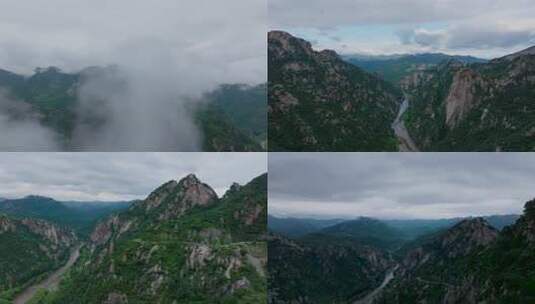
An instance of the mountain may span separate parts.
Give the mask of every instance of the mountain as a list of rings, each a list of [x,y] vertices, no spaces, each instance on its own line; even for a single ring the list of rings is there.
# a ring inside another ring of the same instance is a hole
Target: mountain
[[[115,214],[100,222],[91,235],[91,244],[82,250],[80,259],[75,265],[67,278],[63,280],[58,291],[40,295],[39,303],[259,303],[266,302],[267,287],[266,278],[267,250],[265,241],[267,210],[267,175],[263,174],[243,186],[235,184],[220,199],[210,186],[201,182],[192,174],[178,181],[169,181],[155,190],[144,200],[138,202],[125,211]]]
[[[104,82],[114,78],[110,75],[117,72],[116,67],[88,67],[77,73],[66,73],[55,67],[36,69],[34,74],[26,77],[7,71],[0,70],[0,96],[5,95],[17,104],[9,106],[25,109],[16,112],[3,109],[0,101],[0,114],[7,115],[10,120],[22,120],[32,117],[57,134],[62,150],[78,150],[71,141],[76,126],[80,118],[77,113],[79,104],[79,89],[89,76],[98,77]],[[206,95],[204,102],[194,102],[189,106],[197,126],[203,134],[203,149],[207,151],[261,151],[267,127],[265,120],[266,96],[265,86],[249,87],[241,85],[222,85],[219,89]],[[97,130],[108,122],[97,111],[90,108],[85,112],[92,111],[89,119],[85,117],[83,123]],[[94,108],[98,108],[102,101],[95,97]],[[125,84],[118,81],[109,86],[120,86]],[[258,115],[261,111],[265,116]]]
[[[465,217],[463,218],[433,219],[417,219],[397,220],[399,219],[382,220],[385,224],[402,232],[407,240],[411,240],[423,235],[430,234],[445,229],[447,229],[464,220],[470,219],[473,217]],[[490,225],[496,229],[501,230],[505,227],[514,224],[519,219],[520,215],[500,215],[482,216]]]
[[[217,112],[224,113],[230,122],[243,133],[254,139],[266,149],[267,145],[267,85],[263,84],[255,86],[251,86],[242,84],[235,84],[233,85],[223,85],[216,90],[208,94],[207,99]]]
[[[17,219],[4,215],[0,213],[0,303],[9,302],[18,293],[27,286],[32,283],[37,281],[47,273],[63,265],[69,256],[70,248],[78,242],[74,232],[67,229],[61,228],[49,222],[41,220],[27,218]]]
[[[301,236],[318,231],[326,227],[334,225],[344,221],[345,220],[339,219],[330,219],[326,220],[305,218],[281,218],[270,215],[268,217],[268,227],[269,231],[279,234],[291,237],[297,237]]]
[[[20,199],[6,199],[0,202],[0,213],[4,213],[16,217],[26,217],[46,220],[63,226],[67,226],[77,232],[81,238],[87,237],[98,220],[105,217],[114,212],[128,208],[132,202],[62,202],[46,197],[34,195],[30,195]]]
[[[458,56],[439,53],[425,53],[421,54],[413,54],[390,56],[373,56],[345,55],[343,59],[352,64],[359,67],[368,72],[376,74],[392,84],[399,85],[404,78],[416,72],[425,70],[436,66],[445,61],[456,60],[467,64],[474,63],[482,63],[487,62],[487,60],[469,56]]]
[[[273,31],[268,34],[268,83],[269,151],[397,151],[397,141],[390,125],[394,120],[401,102],[401,92],[392,85],[342,60],[334,51],[326,50],[319,52],[313,50],[310,43],[284,32]]]
[[[501,58],[503,60],[507,60],[512,61],[520,57],[528,55],[535,55],[535,46],[531,47],[513,54],[508,55]]]
[[[441,64],[434,68],[411,75],[403,84],[404,90],[410,102],[410,106],[404,116],[405,124],[412,138],[422,151],[531,151],[535,149],[535,103],[531,102],[535,99],[535,56],[529,48],[528,50],[485,63],[467,64],[457,61],[451,61]]]
[[[535,200],[526,203],[524,214],[512,225],[505,228],[500,232],[491,227],[483,218],[477,218],[463,221],[446,231],[423,238],[406,247],[406,254],[394,279],[375,303],[405,303],[409,301],[420,303],[530,303],[535,301]]]
[[[433,219],[382,219],[378,220],[388,226],[381,230],[395,231],[396,237],[401,237],[405,240],[411,240],[423,235],[449,228],[461,221],[470,218],[467,217],[463,218]],[[325,228],[346,222],[351,220],[336,219],[291,218],[293,217],[284,218],[268,215],[268,228],[271,232],[293,238],[298,238],[308,234],[317,232]],[[511,214],[512,215],[498,215],[484,216],[483,218],[488,221],[490,225],[501,231],[505,227],[514,224],[520,216]],[[378,225],[381,224],[374,221],[372,221]]]
[[[379,220],[363,217],[360,218],[355,220],[347,221],[325,228],[319,231],[300,238],[311,242],[316,242],[319,238],[322,242],[326,242],[321,236],[335,237],[339,243],[342,239],[362,245],[366,245],[387,250],[388,249],[394,249],[403,243],[404,236],[401,231],[391,227]]]
[[[269,286],[268,291],[269,303],[277,304],[290,303],[348,303],[351,299],[358,298],[378,286],[382,281],[383,273],[392,266],[392,261],[389,256],[380,250],[369,247],[332,242],[325,244],[303,242],[296,240],[291,240],[279,235],[270,235],[268,240],[269,262]]]
[[[531,271],[519,278],[518,273],[523,265],[532,265],[535,261],[524,242],[506,240],[506,235],[527,235],[518,231],[517,226],[528,227],[521,230],[533,230],[534,224],[525,220],[526,216],[506,215],[495,215],[483,218],[473,217],[432,220],[380,220],[364,217],[338,223],[320,222],[329,226],[318,229],[311,225],[298,225],[309,222],[304,219],[285,219],[269,218],[276,228],[290,232],[302,232],[301,228],[315,228],[312,232],[290,235],[271,234],[268,242],[269,262],[269,303],[389,303],[473,303],[462,301],[471,297],[466,288],[481,288],[470,285],[474,277],[491,280],[493,275],[499,275],[515,281],[508,286],[509,293],[523,279],[529,287],[529,278],[534,277]],[[535,216],[535,201],[525,206]],[[507,301],[502,303],[525,303],[520,301]],[[503,251],[501,247],[515,247]],[[485,294],[479,300],[488,300]],[[501,264],[505,265],[501,268],[493,266]],[[507,272],[507,266],[515,269]],[[485,287],[491,283],[480,283]]]

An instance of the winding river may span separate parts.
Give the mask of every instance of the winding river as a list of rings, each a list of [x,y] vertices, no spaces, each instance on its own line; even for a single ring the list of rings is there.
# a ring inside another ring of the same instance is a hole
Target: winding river
[[[13,304],[25,304],[41,289],[53,290],[57,288],[61,280],[63,275],[72,267],[79,257],[80,253],[80,247],[82,246],[77,246],[72,252],[66,264],[57,270],[50,274],[47,278],[42,281],[35,284],[27,288],[14,299]]]
[[[398,114],[395,120],[392,124],[392,127],[396,135],[400,142],[399,149],[402,152],[417,152],[420,151],[410,136],[409,132],[406,128],[404,121],[402,118],[404,113],[406,112],[409,107],[409,101],[406,97],[402,103],[399,110]]]
[[[365,297],[361,299],[354,302],[352,303],[355,304],[372,304],[375,299],[380,293],[394,277],[395,275],[395,271],[398,269],[399,265],[396,265],[395,267],[387,272],[383,281],[381,285],[374,290]]]

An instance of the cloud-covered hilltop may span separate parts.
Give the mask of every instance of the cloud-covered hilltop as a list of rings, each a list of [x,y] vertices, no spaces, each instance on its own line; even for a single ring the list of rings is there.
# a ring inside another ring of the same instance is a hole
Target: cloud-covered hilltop
[[[238,126],[226,123],[223,116],[212,117],[209,121],[197,116],[208,116],[196,109],[207,94],[216,90],[223,84],[241,84],[256,85],[266,83],[266,44],[265,37],[267,18],[265,2],[260,0],[247,1],[241,0],[222,4],[211,1],[159,1],[157,5],[151,5],[144,1],[94,1],[90,3],[74,3],[64,0],[53,0],[42,6],[27,2],[4,3],[0,7],[0,126],[4,132],[0,137],[0,149],[12,151],[89,150],[104,151],[195,151],[216,149],[205,129],[207,125],[216,125],[218,130],[229,138],[229,143],[218,143],[217,150],[259,151],[259,143],[246,138],[250,135],[237,132]],[[27,110],[18,109],[18,116],[4,108],[14,108],[14,104]]]

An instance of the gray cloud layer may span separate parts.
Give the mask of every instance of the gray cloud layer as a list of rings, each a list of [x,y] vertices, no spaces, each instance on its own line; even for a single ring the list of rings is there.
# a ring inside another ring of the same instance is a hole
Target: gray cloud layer
[[[172,179],[179,179],[190,173],[194,173],[203,181],[210,185],[221,195],[234,181],[243,184],[266,171],[266,153],[2,153],[0,160],[0,197],[14,198],[32,194],[48,196],[62,200],[125,200],[143,198],[160,185]]]
[[[388,154],[374,153],[349,153],[293,154],[277,153],[269,156],[269,177],[270,213],[281,215],[330,217],[345,217],[370,216],[386,218],[434,218],[494,214],[516,213],[521,212],[524,202],[534,197],[533,183],[535,179],[535,155],[510,153],[504,154],[469,153]]]
[[[166,64],[176,66],[191,78],[206,77],[205,82],[264,82],[266,77],[266,39],[267,13],[264,0],[236,0],[223,2],[207,0],[159,0],[152,2],[141,0],[100,0],[88,1],[52,0],[44,2],[0,0],[0,67],[28,73],[38,66],[57,66],[66,70],[76,70],[87,66],[129,63],[136,63],[142,66],[154,63],[161,69],[161,55],[170,60]]]
[[[269,5],[270,28],[283,29],[305,28],[330,29],[342,26],[372,26],[377,25],[398,27],[401,42],[405,45],[411,44],[415,47],[422,47],[424,51],[437,50],[446,51],[491,49],[500,49],[502,53],[535,44],[535,22],[532,15],[535,10],[535,2],[528,0],[473,0],[469,1],[459,0],[430,1],[426,0],[335,0],[326,2],[322,0],[270,0]],[[431,29],[423,26],[431,24]],[[432,30],[438,27],[442,30]]]
[[[117,70],[93,74],[80,84],[78,91],[77,120],[71,144],[75,151],[196,151],[201,150],[202,135],[195,125],[192,113],[186,109],[186,103],[197,100],[205,93],[224,83],[245,83],[254,84],[267,81],[267,51],[265,35],[267,28],[267,12],[265,0],[236,0],[230,1],[194,0],[159,0],[151,2],[143,0],[98,0],[90,1],[52,0],[44,2],[0,0],[0,68],[29,74],[37,67],[56,66],[68,72],[77,71],[89,66],[118,66]],[[4,134],[0,136],[0,151],[23,150],[27,151],[61,150],[61,145],[37,121],[11,122],[7,127],[8,114],[0,110],[0,126]],[[104,122],[95,129],[96,122]]]

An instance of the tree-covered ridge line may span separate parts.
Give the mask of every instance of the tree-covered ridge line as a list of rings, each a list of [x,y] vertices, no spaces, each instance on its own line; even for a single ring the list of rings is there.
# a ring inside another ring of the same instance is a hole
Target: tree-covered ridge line
[[[243,186],[235,184],[220,198],[209,185],[203,183],[192,174],[179,181],[167,182],[154,191],[144,200],[136,202],[129,208],[100,221],[91,234],[90,240],[82,250],[79,259],[56,292],[40,292],[32,303],[144,303],[148,302],[177,303],[257,303],[266,301],[267,289],[266,277],[267,251],[265,240],[267,215],[267,175],[263,174]]]
[[[351,303],[364,298],[380,285],[387,273],[393,270],[393,278],[370,303],[380,304],[424,302],[429,303],[480,303],[484,301],[491,303],[528,303],[535,297],[533,265],[535,258],[532,254],[535,236],[533,211],[535,200],[525,203],[524,215],[518,216],[511,215],[435,220],[377,220],[366,217],[348,221],[286,218],[270,218],[270,231],[274,231],[268,242],[270,262],[269,269],[269,303]]]

